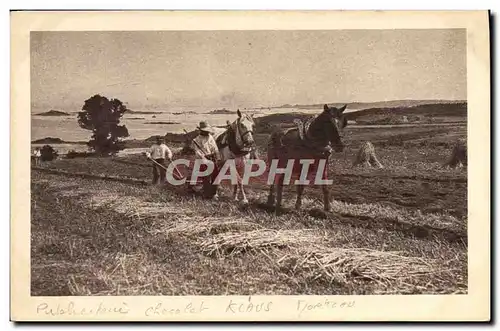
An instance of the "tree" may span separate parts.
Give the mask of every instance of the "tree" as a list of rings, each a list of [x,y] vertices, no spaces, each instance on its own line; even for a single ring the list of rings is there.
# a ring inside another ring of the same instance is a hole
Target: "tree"
[[[94,151],[101,155],[107,155],[114,154],[120,150],[124,149],[124,143],[119,138],[130,136],[125,125],[119,125],[121,117],[128,110],[124,104],[118,99],[109,99],[100,95],[95,95],[85,101],[82,111],[78,113],[78,123],[82,128],[93,132],[91,139],[87,144]]]

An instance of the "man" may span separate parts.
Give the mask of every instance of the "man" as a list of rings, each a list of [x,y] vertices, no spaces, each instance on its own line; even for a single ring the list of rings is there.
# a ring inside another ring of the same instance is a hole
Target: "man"
[[[213,184],[218,172],[218,163],[220,159],[219,151],[215,140],[212,135],[214,132],[213,128],[206,122],[202,120],[197,128],[199,133],[197,137],[193,139],[191,146],[194,151],[197,158],[211,162],[214,164],[214,171],[210,175],[203,177],[203,193],[205,197],[210,197],[214,199],[218,199],[218,195],[217,192],[218,186]],[[200,170],[202,171],[207,168],[202,166]]]
[[[152,185],[158,184],[158,180],[159,178],[162,185],[165,181],[166,175],[166,165],[165,161],[167,158],[170,162],[172,159],[172,153],[171,151],[164,142],[164,140],[161,136],[156,138],[156,143],[151,146],[150,151],[146,152],[146,156],[153,161],[153,178]]]

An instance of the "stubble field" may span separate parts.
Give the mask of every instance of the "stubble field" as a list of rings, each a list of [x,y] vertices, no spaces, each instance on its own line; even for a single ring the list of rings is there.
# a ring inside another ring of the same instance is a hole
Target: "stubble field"
[[[320,188],[306,187],[301,211],[294,211],[295,194],[293,186],[285,188],[285,210],[278,214],[264,206],[267,196],[267,186],[255,184],[245,189],[251,204],[244,206],[231,200],[232,187],[224,187],[222,199],[215,203],[187,193],[183,187],[149,185],[152,170],[146,160],[138,155],[123,157],[62,159],[47,163],[41,168],[32,168],[32,204],[31,275],[32,295],[143,295],[370,294],[436,294],[467,293],[467,167],[452,169],[441,166],[446,162],[457,139],[466,137],[465,122],[430,126],[364,128],[347,128],[344,137],[347,147],[345,153],[335,153],[330,164],[332,211],[327,214],[319,212],[322,208]],[[359,145],[365,141],[372,141],[384,169],[351,167]],[[262,156],[268,133],[259,133],[257,138]]]

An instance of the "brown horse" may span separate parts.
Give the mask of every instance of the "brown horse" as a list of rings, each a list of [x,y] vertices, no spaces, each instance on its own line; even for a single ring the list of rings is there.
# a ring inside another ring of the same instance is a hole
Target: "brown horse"
[[[287,163],[290,160],[294,160],[295,164],[304,159],[312,159],[316,161],[325,160],[324,178],[328,173],[327,169],[329,157],[333,148],[337,152],[342,152],[344,147],[341,138],[341,133],[343,129],[347,124],[346,116],[343,113],[347,106],[347,104],[340,108],[329,107],[325,103],[323,112],[308,122],[306,126],[302,128],[293,128],[285,130],[280,129],[272,133],[268,145],[268,164],[273,160],[278,160],[279,164]],[[268,198],[268,205],[274,205],[276,199],[276,210],[281,209],[284,175],[277,177],[277,184],[271,183]],[[329,189],[328,185],[322,185],[324,209],[326,211],[330,211]],[[300,210],[302,201],[302,196],[304,189],[304,183],[297,185],[297,197],[295,208]],[[274,194],[275,186],[277,186],[276,198]],[[299,166],[301,173],[303,165]]]

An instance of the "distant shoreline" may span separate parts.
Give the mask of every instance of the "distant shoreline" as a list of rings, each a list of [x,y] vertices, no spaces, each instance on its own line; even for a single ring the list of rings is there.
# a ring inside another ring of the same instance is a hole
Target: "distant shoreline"
[[[140,111],[128,110],[124,113],[127,114],[134,114],[149,115],[153,115],[162,114],[163,112],[144,111]]]
[[[179,122],[163,121],[158,121],[154,122],[144,122],[144,124],[155,125],[177,125],[181,124],[183,123]]]
[[[355,101],[351,102],[330,102],[310,104],[290,104],[263,106],[235,106],[233,111],[225,108],[208,111],[198,111],[188,110],[184,111],[174,110],[166,110],[170,108],[167,104],[163,107],[166,111],[155,111],[129,110],[124,114],[143,114],[147,115],[168,114],[176,115],[191,114],[229,114],[236,113],[237,107],[241,110],[254,111],[270,109],[284,109],[288,108],[311,109],[321,109],[325,103],[331,106],[340,106],[347,105],[347,109],[352,108],[364,109],[371,108],[382,108],[407,107],[430,104],[454,104],[467,103],[467,100],[430,99],[426,100],[422,99],[419,100],[405,99],[399,100],[378,101],[366,102]],[[67,114],[60,116],[72,116],[80,111],[70,110],[72,111],[63,111]],[[41,109],[51,107],[42,106],[38,106],[33,109]],[[162,109],[160,106],[149,106],[155,109]],[[36,113],[35,116],[46,116],[42,113]],[[149,107],[147,106],[142,106],[138,108],[146,109]],[[188,109],[191,107],[187,106],[184,108]]]
[[[401,107],[395,107],[373,108],[365,109],[354,112],[346,113],[348,120],[352,122],[347,128],[385,128],[397,126],[437,126],[460,125],[467,122],[467,103],[452,102],[454,103],[447,103],[429,104]],[[312,115],[310,114],[295,112],[269,114],[256,119],[256,134],[267,134],[275,127],[286,127],[293,126],[293,120],[298,118],[303,119]],[[87,141],[68,141],[55,137],[46,137],[45,138],[34,140],[31,144],[71,145],[86,145]],[[158,134],[145,139],[132,138],[124,140],[126,148],[136,148],[149,147],[151,143]],[[164,135],[169,142],[175,144],[180,144],[184,142],[186,138],[185,133],[178,133],[166,132]],[[177,122],[147,122],[144,124],[182,124]],[[193,130],[188,134],[194,134]]]

